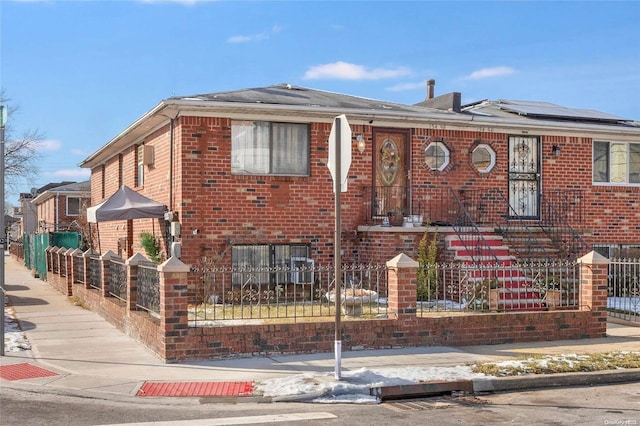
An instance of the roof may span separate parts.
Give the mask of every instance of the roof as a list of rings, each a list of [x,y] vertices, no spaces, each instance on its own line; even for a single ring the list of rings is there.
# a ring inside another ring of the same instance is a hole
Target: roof
[[[526,129],[534,131],[557,131],[606,135],[621,134],[640,135],[640,126],[630,120],[601,112],[568,108],[544,102],[514,101],[503,100],[493,101],[482,101],[462,107],[460,112],[435,108],[428,101],[413,105],[407,105],[284,84],[264,87],[173,97],[165,99],[80,163],[79,167],[92,168],[101,164],[134,144],[139,143],[152,132],[168,124],[172,118],[183,116],[238,117],[275,117],[279,120],[318,121],[331,122],[337,115],[346,114],[350,122],[370,123],[374,121],[386,127],[398,125],[403,126],[428,127],[436,123],[452,128],[467,128],[490,127],[496,129]]]
[[[507,117],[512,117],[516,116],[534,119],[540,119],[566,121],[598,123],[614,125],[634,126],[633,120],[598,111],[594,110],[569,108],[546,102],[530,101],[504,100],[498,100],[496,101],[485,101],[479,102],[462,107],[462,112],[486,116]]]
[[[399,112],[424,113],[427,108],[353,96],[307,88],[284,83],[282,84],[259,88],[252,88],[230,91],[196,95],[172,97],[167,100],[194,101],[205,101],[231,103],[277,105],[288,106],[324,108],[338,110],[349,109],[366,110],[384,112],[394,111]]]
[[[47,184],[38,190],[38,195],[31,201],[36,204],[39,204],[59,194],[63,194],[67,196],[90,197],[90,181],[85,181],[81,182],[64,182],[61,184]],[[48,188],[44,190],[43,188]]]

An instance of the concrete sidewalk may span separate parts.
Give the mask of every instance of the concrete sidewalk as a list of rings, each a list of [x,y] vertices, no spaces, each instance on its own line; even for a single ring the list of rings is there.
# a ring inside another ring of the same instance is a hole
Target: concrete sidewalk
[[[2,387],[37,387],[45,392],[62,392],[95,396],[105,398],[134,397],[144,382],[162,381],[167,382],[237,382],[246,381],[251,382],[303,373],[332,373],[335,365],[333,353],[306,355],[261,357],[165,364],[143,346],[118,330],[98,315],[73,304],[70,299],[39,279],[33,278],[30,272],[9,256],[5,256],[6,288],[10,305],[32,347],[31,351],[7,352],[0,360],[2,366],[27,363],[57,373],[53,376],[12,381],[2,380]],[[528,354],[543,354],[596,353],[616,351],[640,351],[640,327],[609,323],[607,332],[609,337],[597,339],[460,347],[436,347],[354,351],[342,353],[342,371],[351,371],[363,368],[376,368],[406,366],[433,367],[453,367],[476,362],[508,359]]]

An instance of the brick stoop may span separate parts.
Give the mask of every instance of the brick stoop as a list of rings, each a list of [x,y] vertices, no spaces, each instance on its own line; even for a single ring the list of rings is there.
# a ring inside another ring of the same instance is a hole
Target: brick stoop
[[[481,283],[486,280],[498,280],[497,288],[492,290],[497,291],[497,302],[490,302],[490,310],[518,311],[547,310],[542,302],[543,297],[537,290],[531,287],[531,282],[520,268],[515,267],[515,257],[510,254],[510,248],[503,243],[503,237],[495,234],[484,233],[481,240],[472,235],[467,239],[464,235],[460,237],[454,234],[445,236],[446,248],[455,252],[454,260],[458,261],[471,266],[477,265],[478,269],[472,269],[468,279],[470,283]],[[500,269],[491,267],[498,264]]]

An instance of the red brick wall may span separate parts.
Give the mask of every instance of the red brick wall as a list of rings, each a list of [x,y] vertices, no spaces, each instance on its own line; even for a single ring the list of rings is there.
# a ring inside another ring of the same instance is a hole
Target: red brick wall
[[[420,318],[415,316],[415,267],[399,267],[390,273],[389,286],[396,286],[395,290],[390,289],[389,303],[392,311],[389,319],[341,321],[342,346],[345,351],[360,348],[380,349],[384,348],[439,345],[458,346],[605,337],[606,328],[606,290],[607,272],[606,264],[587,264],[582,267],[581,288],[581,311],[532,312],[445,316]],[[169,362],[184,360],[256,355],[321,352],[332,351],[336,325],[332,322],[314,322],[193,328],[187,325],[187,311],[192,284],[187,282],[188,272],[178,272],[173,266],[171,270],[160,274],[160,292],[161,312],[160,319],[154,319],[145,313],[132,310],[126,303],[80,284],[71,285],[72,294],[78,297],[87,308],[101,315],[119,329],[145,344],[160,357]],[[49,271],[48,280],[53,287],[66,294],[65,278]]]
[[[345,351],[357,349],[381,349],[422,346],[459,346],[605,337],[601,327],[593,326],[592,313],[583,311],[555,312],[493,314],[428,318],[414,318],[411,322],[391,319],[359,321],[342,321],[342,346]],[[232,326],[228,327],[189,328],[187,337],[172,346],[173,350],[167,352],[167,361],[172,362],[191,359],[222,358],[232,356],[332,352],[335,335],[335,325],[330,322],[310,323]]]
[[[174,169],[171,175],[169,169],[170,133],[168,124],[145,139],[145,144],[154,147],[155,164],[145,169],[145,185],[136,190],[176,211],[182,226],[182,260],[189,264],[196,263],[203,257],[229,264],[230,254],[229,245],[245,243],[311,243],[313,258],[320,264],[332,263],[333,249],[334,205],[330,174],[326,166],[328,151],[327,142],[331,127],[330,122],[310,124],[311,146],[310,175],[306,177],[233,176],[230,169],[231,135],[231,120],[227,118],[199,117],[181,117],[175,120],[174,143]],[[593,232],[593,243],[640,243],[640,187],[593,186],[591,174],[591,140],[589,136],[537,135],[530,130],[528,135],[541,137],[542,183],[544,191],[584,190],[584,223],[581,227]],[[431,188],[483,190],[497,187],[507,196],[508,144],[509,133],[491,130],[449,130],[434,124],[433,128],[412,128],[411,169],[411,185],[416,188]],[[365,152],[361,154],[353,147],[352,164],[349,174],[349,191],[342,194],[342,210],[343,247],[345,261],[367,261],[393,257],[400,250],[411,253],[419,240],[417,235],[356,234],[357,226],[365,224],[363,187],[372,185],[372,125],[352,125],[353,135],[362,134],[367,144]],[[424,145],[429,136],[435,141],[442,137],[451,154],[451,164],[442,172],[428,170],[422,163]],[[496,164],[489,173],[479,173],[471,164],[471,153],[478,143],[490,145],[496,153]],[[100,226],[101,251],[116,250],[118,238],[125,236],[124,223],[114,222]],[[163,221],[135,220],[134,225],[133,252],[141,252],[138,235],[144,230],[163,236]],[[124,183],[133,187],[135,179],[135,148],[123,152]],[[117,156],[105,165],[108,176],[117,176]],[[92,177],[92,189],[99,187],[101,172],[98,166]],[[109,177],[107,181],[107,196],[118,188]],[[553,156],[552,145],[560,146],[560,156]],[[440,199],[432,202],[438,205],[452,201]],[[169,195],[172,178],[173,200]],[[94,194],[94,204],[100,201]]]

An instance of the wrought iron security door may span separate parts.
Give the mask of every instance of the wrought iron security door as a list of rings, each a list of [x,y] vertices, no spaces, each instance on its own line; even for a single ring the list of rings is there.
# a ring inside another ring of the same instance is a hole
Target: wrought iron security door
[[[509,139],[509,202],[512,209],[509,209],[509,216],[512,217],[516,214],[521,218],[530,219],[540,219],[540,160],[539,156],[540,150],[540,142],[538,137],[520,136],[511,136]]]

